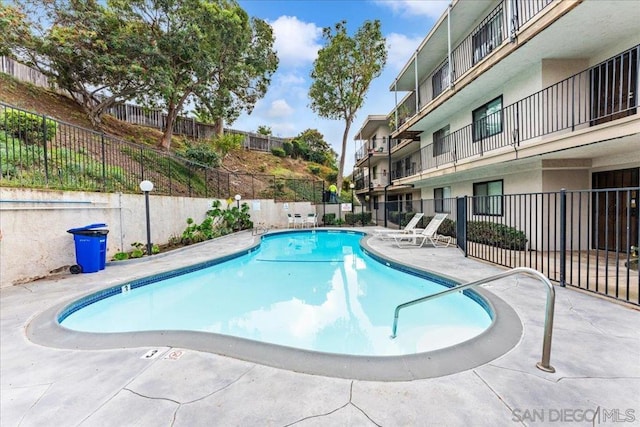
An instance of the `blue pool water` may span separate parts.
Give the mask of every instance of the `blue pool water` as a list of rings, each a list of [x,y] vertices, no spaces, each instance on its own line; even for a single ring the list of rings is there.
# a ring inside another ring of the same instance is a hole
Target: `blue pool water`
[[[400,315],[397,338],[390,339],[394,310],[398,304],[445,289],[442,284],[397,270],[375,260],[361,250],[359,241],[363,235],[355,233],[317,231],[303,231],[265,236],[259,248],[242,256],[199,270],[115,294],[78,309],[66,309],[61,318],[62,326],[74,330],[90,332],[116,332],[162,330],[191,330],[218,333],[286,346],[324,352],[357,355],[397,355],[424,352],[453,345],[478,335],[491,324],[491,316],[483,306],[473,299],[459,293],[403,309]]]

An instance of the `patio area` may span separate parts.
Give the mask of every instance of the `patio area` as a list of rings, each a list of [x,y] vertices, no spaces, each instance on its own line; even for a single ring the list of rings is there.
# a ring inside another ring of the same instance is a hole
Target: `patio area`
[[[176,426],[215,425],[323,426],[430,425],[464,426],[529,425],[640,425],[640,310],[571,288],[557,288],[551,360],[556,373],[546,373],[534,367],[541,357],[546,292],[541,282],[520,275],[482,286],[514,308],[525,328],[521,340],[511,351],[488,363],[469,370],[437,378],[393,382],[367,381],[309,375],[266,366],[187,348],[173,347],[169,341],[162,347],[135,342],[117,348],[90,350],[46,347],[32,342],[26,335],[34,317],[53,306],[103,288],[249,248],[260,237],[246,231],[147,259],[113,263],[99,273],[79,275],[65,274],[0,290],[0,426],[82,425],[91,426],[133,425]],[[501,272],[505,269],[465,257],[455,248],[397,248],[392,242],[370,238],[366,241],[370,248],[394,261],[417,266],[466,282]],[[394,307],[389,307],[389,324],[391,329]]]

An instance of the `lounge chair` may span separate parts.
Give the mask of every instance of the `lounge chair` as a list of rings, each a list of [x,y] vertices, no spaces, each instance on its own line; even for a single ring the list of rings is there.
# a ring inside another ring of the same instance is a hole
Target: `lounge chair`
[[[409,233],[413,233],[413,231],[420,220],[424,215],[424,213],[416,213],[406,225],[403,230],[389,230],[385,229],[381,230],[374,230],[374,237],[378,237],[380,239],[390,239],[392,234]]]
[[[397,233],[389,235],[395,240],[396,245],[399,247],[422,247],[427,241],[435,247],[446,247],[450,245],[451,241],[451,236],[445,236],[437,234],[437,230],[441,224],[446,218],[448,214],[444,213],[440,214],[436,214],[424,230],[414,229],[414,233]]]
[[[289,228],[295,227],[294,226],[294,219],[291,213],[287,213],[288,227]]]

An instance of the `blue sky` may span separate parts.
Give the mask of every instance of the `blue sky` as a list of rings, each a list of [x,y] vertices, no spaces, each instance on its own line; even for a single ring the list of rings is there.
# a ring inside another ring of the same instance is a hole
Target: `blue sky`
[[[388,114],[394,106],[394,95],[389,88],[394,79],[448,5],[449,1],[430,0],[239,0],[240,5],[252,16],[264,19],[273,26],[275,37],[275,45],[280,61],[278,70],[274,75],[266,96],[257,103],[251,115],[244,114],[229,127],[236,129],[255,132],[260,125],[270,126],[274,135],[285,137],[294,136],[309,128],[318,129],[340,155],[344,122],[327,120],[317,117],[309,108],[308,90],[311,82],[309,76],[318,51],[323,45],[322,28],[331,26],[342,20],[346,20],[348,31],[353,34],[366,20],[380,19],[387,43],[388,53],[387,64],[381,76],[373,81],[364,104],[351,128],[345,162],[344,175],[351,174],[354,161],[355,143],[353,137],[369,114]]]

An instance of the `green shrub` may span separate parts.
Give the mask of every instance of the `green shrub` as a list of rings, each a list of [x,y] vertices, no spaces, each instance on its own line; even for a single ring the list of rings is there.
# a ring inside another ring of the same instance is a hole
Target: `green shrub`
[[[368,212],[363,212],[359,213],[346,213],[345,216],[344,222],[348,224],[354,225],[358,224],[363,226],[371,223],[372,219],[372,213]]]
[[[315,175],[319,175],[321,171],[321,167],[317,165],[309,165],[308,168],[311,173]]]
[[[393,211],[389,211],[389,218],[388,216],[389,221],[393,223],[398,224],[402,227],[404,227],[410,220],[415,214],[415,212],[407,212]]]
[[[282,148],[286,156],[291,156],[293,152],[293,144],[289,141],[284,141],[282,145]],[[273,154],[273,149],[272,152]]]
[[[196,162],[202,164],[215,168],[220,166],[220,158],[218,154],[211,146],[204,144],[198,144],[200,145],[191,146],[187,148],[184,152],[184,156],[188,159]]]
[[[436,232],[439,234],[456,238],[456,222],[448,218],[446,218],[441,224]],[[418,223],[417,228],[425,228],[429,223],[433,217],[428,217],[424,216]]]
[[[500,224],[484,221],[470,221],[467,225],[467,240],[500,248],[515,250],[525,250],[528,241],[524,232],[520,231],[515,228]]]
[[[46,136],[46,141],[50,141],[55,137],[57,126],[55,121],[33,114],[17,110],[5,110],[0,116],[0,129],[6,130],[9,134],[24,141],[26,144],[33,144],[42,143]],[[45,125],[43,130],[43,120]]]
[[[242,145],[245,139],[244,135],[238,134],[224,134],[224,135],[215,137],[212,139],[212,143],[215,148],[219,153],[222,158],[223,158],[231,151],[239,149]]]
[[[279,147],[272,147],[271,150],[271,152],[274,156],[283,158],[286,157],[286,153],[285,150]]]
[[[129,259],[129,254],[126,252],[119,252],[114,255],[113,259],[117,261],[125,260]]]
[[[324,214],[322,218],[322,222],[325,226],[328,225],[335,225],[336,223],[336,214],[334,213],[327,213],[329,214]]]

